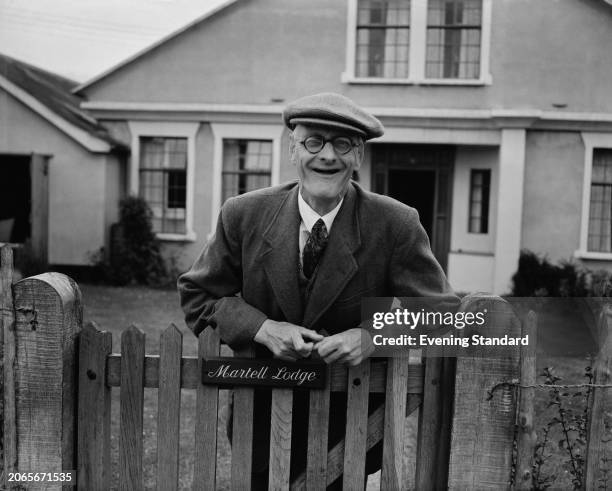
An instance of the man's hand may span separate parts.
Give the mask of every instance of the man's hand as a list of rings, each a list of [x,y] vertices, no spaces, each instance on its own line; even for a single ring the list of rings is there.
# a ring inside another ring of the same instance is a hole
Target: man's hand
[[[335,362],[345,363],[351,366],[355,366],[359,364],[370,356],[374,350],[374,346],[370,335],[366,330],[359,328],[354,328],[337,334],[326,337],[314,345],[314,348],[324,361],[329,364]]]
[[[323,336],[312,330],[293,324],[286,322],[279,322],[267,319],[262,325],[254,338],[255,341],[266,346],[273,354],[275,358],[279,358],[284,360],[293,361],[310,355],[313,348],[314,342],[321,341]]]

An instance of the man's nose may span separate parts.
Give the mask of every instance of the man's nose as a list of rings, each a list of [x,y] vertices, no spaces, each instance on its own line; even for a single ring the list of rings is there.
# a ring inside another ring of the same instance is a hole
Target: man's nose
[[[337,157],[331,141],[327,141],[322,148],[319,153],[319,158],[326,160],[335,160]]]

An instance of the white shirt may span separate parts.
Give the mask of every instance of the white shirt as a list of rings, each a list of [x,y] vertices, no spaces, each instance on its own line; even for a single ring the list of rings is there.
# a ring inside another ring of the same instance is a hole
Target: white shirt
[[[301,218],[299,233],[299,251],[300,263],[302,260],[302,253],[311,231],[315,223],[320,219],[322,219],[327,229],[328,234],[330,233],[333,222],[343,202],[343,197],[335,208],[323,216],[321,216],[308,205],[301,195],[301,193],[298,193],[298,207]]]

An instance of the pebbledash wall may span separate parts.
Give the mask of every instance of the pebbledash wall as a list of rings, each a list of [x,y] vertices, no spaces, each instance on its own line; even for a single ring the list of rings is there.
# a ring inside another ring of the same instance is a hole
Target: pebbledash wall
[[[181,237],[163,237],[166,252],[181,270],[189,266],[212,231],[220,205],[221,150],[223,138],[264,138],[273,140],[272,184],[280,183],[297,177],[288,159],[288,134],[279,120],[284,103],[317,91],[336,91],[346,94],[381,118],[387,130],[382,138],[371,143],[360,176],[363,187],[372,188],[371,150],[379,143],[449,144],[455,146],[448,278],[457,290],[507,292],[522,248],[549,255],[552,260],[576,258],[587,266],[612,269],[612,255],[585,254],[585,193],[588,187],[589,148],[612,147],[612,100],[607,82],[612,74],[612,6],[601,0],[484,0],[482,71],[480,79],[459,84],[446,81],[395,83],[356,79],[351,72],[351,13],[356,0],[330,2],[323,0],[238,0],[81,86],[77,91],[88,99],[84,104],[118,139],[132,147],[131,183],[127,188],[136,191],[138,135],[183,135],[189,138],[191,152],[188,197],[188,233]],[[491,197],[488,234],[467,233],[470,169],[491,169]]]
[[[107,153],[93,153],[86,149],[39,115],[7,93],[0,89],[0,106],[6,112],[0,120],[0,153],[28,155],[39,154],[48,158],[48,259],[49,264],[72,265],[90,265],[93,255],[103,247],[108,246],[110,225],[118,220],[118,204],[124,184],[122,165],[117,156]]]

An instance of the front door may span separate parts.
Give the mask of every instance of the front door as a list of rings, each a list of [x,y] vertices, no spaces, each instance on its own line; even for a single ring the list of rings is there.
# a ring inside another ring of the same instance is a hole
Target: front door
[[[455,152],[454,146],[446,145],[380,144],[373,144],[372,149],[372,161],[374,192],[388,195],[418,210],[421,222],[429,237],[433,254],[446,272],[450,245],[450,230],[452,179],[452,174]]]

